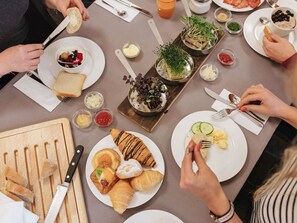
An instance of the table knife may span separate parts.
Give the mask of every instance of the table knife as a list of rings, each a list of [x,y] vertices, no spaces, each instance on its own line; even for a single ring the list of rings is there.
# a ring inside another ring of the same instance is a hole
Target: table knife
[[[47,43],[56,36],[62,31],[65,29],[68,24],[69,24],[70,20],[69,16],[66,16],[63,20],[56,28],[47,38],[43,43],[43,44],[45,47]]]
[[[56,192],[51,204],[48,212],[44,221],[44,223],[54,223],[59,212],[61,206],[67,193],[70,183],[77,167],[80,159],[82,155],[84,148],[84,147],[80,145],[75,148],[75,152],[69,165],[64,182],[61,184],[57,185],[56,190]]]
[[[207,94],[213,98],[224,103],[225,104],[232,107],[237,107],[234,105],[229,101],[225,99],[215,92],[211,90],[210,89],[205,87],[204,89]],[[260,127],[263,127],[264,126],[263,122],[252,115],[248,113],[244,112],[243,112],[239,110],[241,112],[254,123]]]
[[[118,2],[129,7],[133,8],[137,10],[141,13],[151,18],[153,18],[153,15],[149,12],[148,11],[143,9],[143,8],[133,5],[122,0],[115,0]]]

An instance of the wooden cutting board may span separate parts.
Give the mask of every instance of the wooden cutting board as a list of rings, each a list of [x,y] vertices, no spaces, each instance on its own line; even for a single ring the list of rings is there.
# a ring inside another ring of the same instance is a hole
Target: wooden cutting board
[[[65,118],[62,118],[12,130],[0,133],[0,171],[1,173],[5,164],[14,169],[20,174],[29,180],[30,188],[34,193],[35,197],[33,205],[26,203],[26,208],[38,215],[40,219],[38,223],[43,223],[56,190],[56,186],[64,181],[69,164],[74,152],[74,147],[69,120]],[[76,171],[69,189],[56,221],[58,223],[88,223],[82,188],[79,173],[79,171]],[[41,167],[46,158],[56,162],[58,168],[51,177],[40,180]],[[5,177],[0,173],[0,188],[5,188]]]

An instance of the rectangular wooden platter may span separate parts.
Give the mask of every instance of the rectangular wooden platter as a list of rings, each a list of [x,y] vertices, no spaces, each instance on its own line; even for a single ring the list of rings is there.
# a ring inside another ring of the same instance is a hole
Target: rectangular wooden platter
[[[194,66],[193,73],[191,77],[187,82],[177,85],[167,85],[170,97],[169,98],[166,107],[163,112],[158,113],[157,115],[145,117],[140,115],[135,112],[130,104],[127,96],[121,103],[117,108],[120,113],[128,118],[149,132],[152,132],[155,126],[159,123],[163,116],[167,113],[174,102],[182,92],[188,84],[194,77],[198,72],[201,66],[208,57],[212,52],[218,45],[223,38],[225,34],[221,31],[219,34],[219,40],[215,46],[208,55],[196,56],[191,55],[194,61]],[[152,66],[148,72],[143,76],[148,77],[157,77],[159,76],[154,66]],[[179,36],[175,39],[173,43],[181,47],[186,51],[189,51],[184,45],[181,40],[179,33]]]
[[[2,172],[5,164],[14,169],[20,174],[28,179],[29,183],[29,188],[33,191],[35,196],[33,204],[26,203],[25,207],[40,217],[38,223],[43,223],[51,203],[53,197],[56,191],[56,186],[64,181],[69,163],[74,153],[74,147],[69,120],[65,118],[62,118],[12,130],[0,133],[0,172]],[[86,223],[88,222],[84,200],[80,178],[78,169],[74,175],[65,199],[55,223]],[[59,165],[53,175],[40,181],[40,175],[43,162],[47,158]],[[5,188],[5,178],[3,174],[0,175],[0,188]]]

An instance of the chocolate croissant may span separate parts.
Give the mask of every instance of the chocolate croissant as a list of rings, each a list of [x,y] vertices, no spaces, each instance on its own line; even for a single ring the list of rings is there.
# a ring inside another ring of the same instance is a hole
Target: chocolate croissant
[[[129,204],[133,197],[134,192],[132,188],[128,182],[124,180],[119,180],[108,193],[110,197],[114,210],[120,214],[121,214],[126,210],[129,205]]]
[[[111,135],[115,143],[119,148],[119,149],[123,155],[125,160],[128,160],[132,158],[138,160],[141,165],[145,167],[150,168],[155,167],[156,163],[152,154],[143,142],[143,141],[134,135],[118,129],[113,128],[112,130],[111,128]]]
[[[133,189],[140,191],[147,191],[151,189],[161,182],[164,176],[163,174],[156,170],[144,170],[141,175],[138,176],[133,178],[130,182],[131,185]]]

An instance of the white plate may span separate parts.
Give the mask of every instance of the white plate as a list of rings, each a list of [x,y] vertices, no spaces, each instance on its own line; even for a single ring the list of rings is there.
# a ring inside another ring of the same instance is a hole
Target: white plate
[[[259,18],[263,16],[269,18],[271,14],[274,9],[270,8],[263,8],[265,9],[260,9],[254,12],[247,17],[244,23],[244,26],[243,31],[245,39],[252,49],[256,51],[258,53],[266,57],[267,57],[262,47],[262,42],[264,35],[264,26],[259,20]],[[286,37],[284,37],[296,47],[297,45],[297,29],[294,29],[296,30],[292,32]],[[285,3],[281,5],[285,6]]]
[[[230,119],[221,120],[218,122],[216,122],[211,119],[211,115],[216,112],[210,111],[200,111],[191,114],[185,117],[178,123],[173,132],[171,140],[171,149],[175,160],[180,168],[184,157],[186,147],[191,138],[190,133],[192,125],[196,122],[201,121],[205,121],[211,123],[215,129],[221,129],[228,134],[228,148],[224,150],[219,148],[215,145],[209,148],[208,154],[206,162],[211,169],[216,175],[220,182],[225,181],[231,178],[237,174],[241,169],[246,161],[247,155],[247,143],[244,134],[236,123]],[[193,170],[197,172],[197,165],[193,163]]]
[[[83,86],[83,90],[89,87],[93,84],[99,79],[103,72],[105,65],[105,59],[104,54],[101,48],[94,42],[88,39],[81,37],[67,37],[58,40],[49,45],[45,50],[43,55],[41,56],[39,65],[38,66],[38,73],[40,78],[44,84],[50,88],[52,88],[58,74],[62,69],[58,65],[55,57],[57,49],[62,46],[73,45],[77,45],[82,48],[87,52],[87,59],[85,62],[87,63],[85,67],[81,73],[86,74],[87,78]]]
[[[249,6],[244,8],[238,9],[233,7],[232,5],[224,3],[224,0],[213,0],[213,2],[217,4],[217,5],[221,7],[229,10],[235,12],[244,12],[253,10],[255,9]],[[260,0],[260,3],[258,7],[264,2],[264,0]]]
[[[115,144],[113,140],[111,135],[108,135],[102,139],[94,146],[89,155],[86,164],[86,179],[89,187],[95,197],[108,206],[112,207],[111,201],[108,195],[101,194],[91,180],[90,176],[94,169],[92,165],[92,159],[96,152],[101,150],[105,148],[113,148],[120,154],[122,161],[123,159],[121,153]],[[156,167],[152,169],[160,171],[164,176],[165,172],[165,167],[163,157],[158,147],[152,140],[145,136],[139,133],[128,131],[129,133],[133,134],[141,139],[152,153],[155,159],[156,163]],[[161,186],[162,182],[150,191],[144,192],[135,191],[133,198],[128,207],[129,208],[133,208],[141,205],[150,200],[157,192]]]
[[[183,223],[179,218],[172,214],[171,213],[160,210],[146,210],[133,215],[134,216],[129,217],[124,223],[167,223]]]

